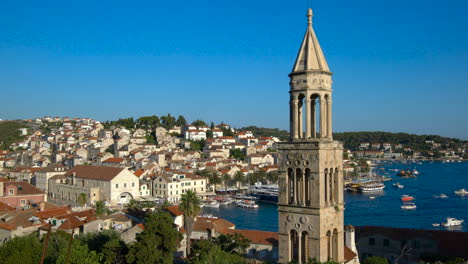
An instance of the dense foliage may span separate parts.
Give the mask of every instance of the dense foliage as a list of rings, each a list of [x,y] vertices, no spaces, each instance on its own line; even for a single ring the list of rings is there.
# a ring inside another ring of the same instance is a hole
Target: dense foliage
[[[145,228],[143,232],[138,235],[136,242],[131,245],[128,253],[126,259],[128,263],[135,263],[139,264],[150,263],[173,263],[173,253],[176,251],[179,238],[179,233],[172,227],[172,217],[166,212],[157,211],[148,215],[145,222]]]
[[[20,135],[20,128],[24,128],[27,126],[21,122],[13,121],[1,121],[0,124],[0,149],[4,150],[9,148],[12,143],[22,140],[24,137]]]
[[[247,261],[240,255],[235,252],[229,252],[225,250],[213,240],[201,240],[194,243],[193,250],[193,255],[192,259],[189,263],[196,264],[203,264],[207,263],[216,264],[238,264],[247,263]],[[227,238],[222,240],[228,240]],[[236,248],[239,246],[235,246]]]

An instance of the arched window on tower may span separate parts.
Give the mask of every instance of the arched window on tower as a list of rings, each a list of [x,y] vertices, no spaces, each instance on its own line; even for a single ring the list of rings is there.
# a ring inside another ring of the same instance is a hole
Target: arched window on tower
[[[335,188],[334,195],[334,199],[335,203],[340,203],[339,198],[340,191],[341,189],[339,185],[339,172],[338,168],[335,168],[334,171],[334,178],[333,176],[334,182],[334,190]]]
[[[337,229],[334,229],[332,237],[332,257],[334,261],[337,261],[338,259],[338,233]]]
[[[298,99],[298,114],[297,112],[298,118],[298,122],[297,126],[298,134],[298,138],[304,138],[304,124],[306,124],[305,118],[304,116],[306,113],[306,111],[304,111],[305,101],[305,97],[303,94],[299,94]]]
[[[330,125],[331,119],[329,118],[331,113],[329,112],[331,111],[329,101],[330,101],[330,97],[327,93],[324,97],[323,108],[322,108],[324,112],[322,116],[323,120],[322,124],[324,125],[323,131],[324,135],[323,134],[322,138],[329,137],[331,132],[330,129],[331,126]]]
[[[292,168],[288,168],[287,176],[287,188],[286,186],[287,192],[287,200],[288,204],[293,204],[294,200],[294,189],[295,185],[294,180],[294,173]]]
[[[326,234],[327,238],[327,260],[330,260],[332,256],[331,247],[332,249],[332,241],[331,232],[329,231],[328,230]]]
[[[297,205],[303,204],[304,200],[303,185],[303,173],[302,169],[298,168],[296,170],[296,184],[297,188],[295,188],[295,201]]]
[[[301,234],[301,259],[302,263],[307,263],[307,261],[309,257],[308,246],[308,241],[309,237],[307,232],[305,231],[304,230]]]
[[[295,230],[291,230],[290,233],[290,261],[296,261],[296,263],[299,259],[299,243],[298,234]]]
[[[320,97],[318,94],[314,94],[310,96],[310,121],[309,119],[310,125],[311,133],[310,137],[315,138],[319,138],[320,128],[319,122],[320,118]]]
[[[328,199],[329,195],[328,197],[329,189],[328,191],[329,187],[328,181],[329,176],[328,173],[328,169],[325,169],[324,174],[324,183],[323,181],[324,189],[324,200],[325,204],[328,204]]]
[[[335,193],[333,181],[334,181],[334,170],[331,168],[330,167],[328,180],[329,190],[329,195],[328,200],[329,198],[329,204],[334,204],[333,197],[334,199],[334,191]]]
[[[309,206],[311,205],[311,196],[312,188],[311,190],[312,184],[311,173],[309,168],[308,167],[305,171],[305,193],[306,205]]]

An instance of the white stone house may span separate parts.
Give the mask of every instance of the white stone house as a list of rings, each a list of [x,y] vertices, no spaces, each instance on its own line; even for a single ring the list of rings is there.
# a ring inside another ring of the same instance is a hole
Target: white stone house
[[[65,175],[52,177],[49,181],[49,189],[48,193],[50,197],[63,200],[76,202],[80,193],[87,193],[88,199],[92,204],[96,201],[107,201],[113,203],[119,203],[123,204],[139,196],[139,178],[126,168],[120,168],[100,166],[79,165],[68,171]]]

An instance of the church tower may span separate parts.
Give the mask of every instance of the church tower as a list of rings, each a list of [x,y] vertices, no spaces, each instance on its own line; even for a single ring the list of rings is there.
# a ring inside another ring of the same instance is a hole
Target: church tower
[[[293,68],[290,74],[290,141],[279,144],[279,184],[280,192],[278,205],[279,217],[279,263],[287,263],[294,260],[300,263],[305,263],[309,258],[324,262],[330,259],[339,262],[343,261],[344,244],[343,167],[343,147],[341,143],[332,139],[332,75],[312,26],[312,9],[307,12],[308,26]]]

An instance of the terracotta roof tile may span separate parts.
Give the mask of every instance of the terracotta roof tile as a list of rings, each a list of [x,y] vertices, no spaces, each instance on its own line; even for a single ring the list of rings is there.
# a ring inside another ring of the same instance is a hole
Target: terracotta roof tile
[[[251,242],[251,243],[256,244],[271,245],[276,246],[278,245],[278,232],[273,232],[254,230],[241,230],[233,229],[231,230],[226,230],[226,234],[227,233],[231,234],[238,233],[242,235],[246,238],[252,241]]]
[[[73,173],[76,173],[76,177],[80,178],[84,178],[102,180],[110,181],[111,180],[124,170],[126,168],[121,168],[101,166],[79,165],[78,165],[68,171],[65,175],[68,176],[72,176]]]
[[[165,209],[170,212],[173,216],[180,216],[184,214],[179,210],[178,205],[174,205],[172,206],[166,207]]]

